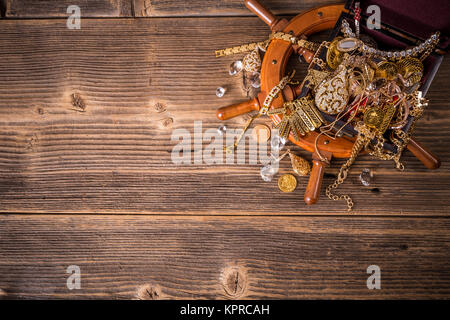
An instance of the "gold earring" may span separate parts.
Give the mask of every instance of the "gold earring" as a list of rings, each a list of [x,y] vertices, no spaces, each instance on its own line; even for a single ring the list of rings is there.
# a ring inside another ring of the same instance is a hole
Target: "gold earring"
[[[397,77],[398,71],[397,66],[394,62],[383,61],[378,64],[377,63],[377,68],[375,72],[375,76],[378,78],[382,78],[391,81],[389,80],[393,80]]]
[[[401,60],[397,63],[398,72],[403,76],[407,83],[406,85],[409,87],[420,81],[423,75],[424,68],[422,62],[416,58],[409,57]]]

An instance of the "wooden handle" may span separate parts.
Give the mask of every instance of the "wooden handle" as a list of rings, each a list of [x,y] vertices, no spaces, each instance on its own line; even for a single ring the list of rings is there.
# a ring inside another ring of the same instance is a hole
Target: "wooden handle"
[[[428,169],[433,169],[431,170],[437,169],[439,168],[441,163],[438,157],[437,157],[428,150],[422,145],[418,142],[413,139],[410,139],[410,141],[408,145],[407,144],[407,149],[415,155]]]
[[[256,110],[258,111],[260,108],[260,106],[258,98],[254,98],[254,99],[240,103],[231,105],[226,107],[219,108],[216,113],[218,119],[221,120],[225,120]]]
[[[312,205],[316,203],[320,197],[320,193],[325,169],[329,164],[328,162],[321,161],[316,153],[313,154],[313,159],[312,163],[313,163],[312,169],[304,197],[304,200],[307,205]],[[330,153],[322,154],[322,156],[326,157],[328,161],[331,160],[332,155]]]
[[[305,48],[301,48],[301,47],[297,49],[297,54],[302,55],[305,60],[306,63],[310,64],[313,58],[315,53]]]
[[[247,8],[254,13],[267,24],[270,25],[268,26],[272,29],[272,31],[275,26],[280,20],[260,3],[256,0],[245,0],[244,2]],[[280,30],[275,30],[278,31],[282,31]]]

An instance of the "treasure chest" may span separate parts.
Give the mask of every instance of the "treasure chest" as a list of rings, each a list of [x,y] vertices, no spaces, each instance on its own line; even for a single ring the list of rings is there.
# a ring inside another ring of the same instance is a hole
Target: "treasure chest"
[[[424,69],[419,90],[425,95],[443,59],[443,54],[449,51],[450,39],[450,21],[449,17],[450,7],[450,0],[416,0],[412,1],[404,0],[348,0],[345,5],[346,11],[342,12],[337,23],[330,36],[330,41],[340,34],[343,19],[349,23],[352,30],[356,30],[355,21],[355,14],[360,16],[360,33],[370,36],[377,44],[377,50],[407,55],[407,52],[416,46],[420,46],[438,31],[440,38],[435,50],[423,61]],[[380,21],[375,21],[379,12]]]

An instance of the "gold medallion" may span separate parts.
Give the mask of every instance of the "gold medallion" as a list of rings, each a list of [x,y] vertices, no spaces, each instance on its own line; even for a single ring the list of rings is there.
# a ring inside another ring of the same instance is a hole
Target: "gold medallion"
[[[365,125],[370,128],[376,129],[380,127],[383,120],[383,113],[381,109],[376,107],[371,107],[371,108],[367,110],[364,114],[364,118],[363,120]]]
[[[316,106],[322,111],[328,114],[334,115],[339,113],[343,111],[347,105],[348,100],[349,98],[347,76],[347,69],[341,64],[336,71],[335,75],[327,80],[321,83],[316,90],[315,101]]]
[[[278,183],[279,189],[283,192],[292,192],[296,189],[297,185],[297,181],[295,177],[291,174],[284,174],[278,179]]]

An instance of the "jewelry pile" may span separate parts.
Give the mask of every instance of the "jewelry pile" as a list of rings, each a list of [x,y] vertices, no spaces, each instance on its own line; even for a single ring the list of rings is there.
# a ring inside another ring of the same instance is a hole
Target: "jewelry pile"
[[[419,45],[401,51],[385,51],[377,49],[375,40],[359,32],[359,15],[355,15],[355,33],[346,20],[342,20],[341,33],[331,42],[314,43],[282,32],[273,32],[267,41],[216,51],[216,57],[251,51],[243,60],[246,68],[258,73],[262,62],[258,50],[265,50],[273,39],[284,40],[299,48],[303,48],[314,53],[309,65],[308,72],[301,85],[301,94],[295,100],[285,102],[282,107],[271,109],[272,100],[290,83],[293,75],[284,77],[279,84],[270,91],[256,116],[249,120],[243,132],[250,126],[252,120],[262,115],[278,115],[281,120],[275,127],[279,132],[279,138],[285,141],[290,136],[297,140],[313,131],[318,132],[314,152],[326,163],[328,158],[322,156],[317,144],[319,137],[324,135],[331,139],[336,139],[345,133],[351,136],[354,142],[350,157],[342,166],[335,182],[326,188],[326,195],[333,200],[346,200],[349,212],[354,205],[349,195],[336,195],[334,190],[346,180],[350,168],[361,151],[383,160],[394,160],[397,169],[404,170],[404,165],[399,161],[403,151],[410,141],[416,121],[421,117],[428,103],[419,90],[424,72],[423,62],[434,50],[439,41],[439,31]],[[293,154],[289,150],[274,162],[280,161],[286,154],[290,155],[294,171],[300,175],[307,175],[310,171],[310,165],[306,160]],[[279,188],[286,193],[292,191],[296,185],[291,176],[283,175],[279,181]],[[269,182],[274,174],[271,163],[261,169],[261,177]],[[238,145],[239,139],[233,146],[226,148],[230,152]]]

